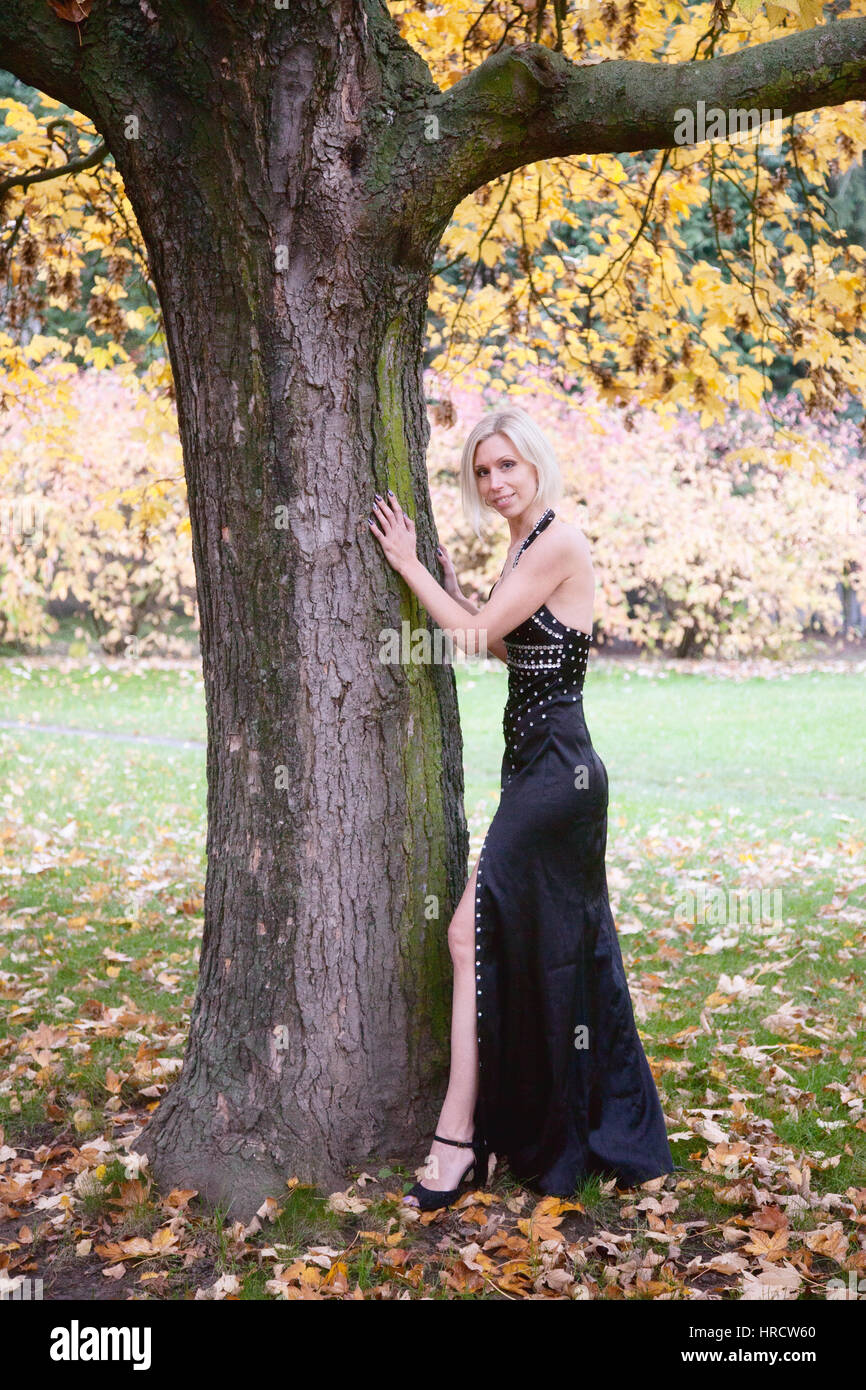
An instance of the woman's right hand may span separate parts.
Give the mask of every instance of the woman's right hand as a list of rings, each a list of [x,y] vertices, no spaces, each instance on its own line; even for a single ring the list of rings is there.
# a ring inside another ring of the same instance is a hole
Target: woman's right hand
[[[445,547],[440,544],[437,547],[436,553],[443,571],[442,586],[451,597],[462,597],[462,593],[453,564]]]

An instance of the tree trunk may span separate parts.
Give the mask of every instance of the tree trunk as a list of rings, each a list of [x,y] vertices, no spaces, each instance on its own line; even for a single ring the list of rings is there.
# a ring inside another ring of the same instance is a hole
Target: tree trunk
[[[159,1183],[190,1187],[248,1220],[266,1195],[284,1193],[287,1178],[345,1187],[348,1167],[387,1159],[417,1162],[425,1151],[446,1081],[450,1002],[446,924],[465,883],[467,838],[462,806],[461,743],[451,668],[381,663],[381,629],[428,625],[415,599],[388,567],[366,524],[374,494],[391,487],[418,524],[419,553],[436,574],[425,461],[428,431],[420,369],[426,296],[435,239],[407,266],[400,240],[361,188],[350,80],[316,108],[314,74],[302,52],[284,66],[268,123],[255,119],[261,103],[194,121],[162,99],[146,143],[112,141],[148,250],[165,317],[176,388],[193,535],[208,723],[208,865],[201,967],[184,1067],[139,1140]],[[181,132],[190,137],[183,147],[162,141]]]

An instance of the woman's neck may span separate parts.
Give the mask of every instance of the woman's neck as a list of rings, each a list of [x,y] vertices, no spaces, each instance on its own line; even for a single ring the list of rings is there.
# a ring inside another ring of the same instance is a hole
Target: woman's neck
[[[529,506],[517,517],[508,519],[511,535],[511,550],[523,543],[530,534],[547,509],[543,507],[539,508],[534,503]]]

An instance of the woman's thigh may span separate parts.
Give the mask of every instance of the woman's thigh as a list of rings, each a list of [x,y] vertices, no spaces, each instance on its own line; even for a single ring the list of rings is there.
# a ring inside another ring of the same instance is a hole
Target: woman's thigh
[[[449,925],[448,932],[449,948],[453,956],[457,953],[461,956],[471,956],[474,950],[474,906],[478,867],[477,860]]]

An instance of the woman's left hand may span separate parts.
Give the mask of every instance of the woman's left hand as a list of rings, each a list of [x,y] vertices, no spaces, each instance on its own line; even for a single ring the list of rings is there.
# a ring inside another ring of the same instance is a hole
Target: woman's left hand
[[[415,524],[403,511],[393,493],[389,491],[388,498],[377,497],[371,514],[370,529],[379,542],[389,564],[399,573],[413,560],[417,558]]]

